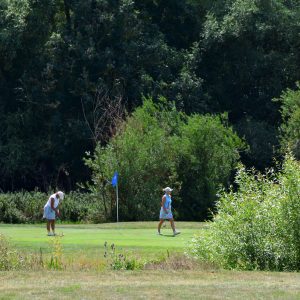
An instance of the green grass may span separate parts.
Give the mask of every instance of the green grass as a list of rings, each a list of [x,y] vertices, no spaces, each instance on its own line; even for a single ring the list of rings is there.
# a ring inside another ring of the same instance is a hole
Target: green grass
[[[93,224],[84,225],[57,224],[56,232],[65,234],[61,240],[63,248],[63,254],[71,256],[80,253],[85,253],[93,256],[98,255],[103,255],[104,251],[104,241],[110,244],[114,243],[118,249],[123,248],[121,250],[132,251],[145,257],[152,257],[160,253],[173,252],[182,252],[194,234],[198,233],[204,227],[203,223],[181,222],[177,223],[178,227],[182,233],[174,238],[172,235],[172,231],[169,224],[162,230],[163,236],[157,236],[156,233],[157,222],[139,222],[137,223],[118,223],[93,225]],[[10,238],[11,242],[19,249],[28,253],[40,251],[40,247],[45,254],[49,251],[49,241],[54,237],[47,237],[46,232],[45,225],[16,225],[0,224],[0,233]]]
[[[195,271],[179,271],[165,272],[157,271],[133,271],[79,272],[52,272],[48,271],[38,272],[0,272],[0,299],[80,299],[199,299],[290,299],[300,299],[300,274],[294,273],[243,272],[227,271],[219,271],[209,272],[201,270]]]
[[[300,299],[300,273],[252,272],[240,272],[219,270],[210,265],[198,264],[188,270],[177,268],[172,269],[173,266],[180,266],[177,260],[176,253],[182,253],[186,245],[195,233],[200,233],[205,227],[203,223],[177,222],[178,228],[183,232],[179,236],[171,237],[171,230],[169,224],[163,231],[165,236],[156,236],[156,222],[141,222],[137,223],[104,224],[98,225],[74,225],[58,224],[57,233],[65,233],[61,240],[63,247],[63,255],[80,261],[83,266],[103,260],[104,242],[113,243],[119,248],[131,251],[135,254],[147,259],[164,255],[168,250],[173,260],[170,265],[164,265],[165,269],[157,269],[129,271],[111,271],[104,268],[99,272],[92,268],[67,269],[63,271],[50,271],[45,269],[33,271],[12,271],[0,272],[0,299],[123,299],[244,299]],[[44,252],[50,251],[50,242],[54,238],[46,236],[45,225],[12,225],[0,224],[0,233],[10,237],[11,242],[21,251],[32,253],[38,252],[41,247]],[[182,259],[181,266],[186,262]]]

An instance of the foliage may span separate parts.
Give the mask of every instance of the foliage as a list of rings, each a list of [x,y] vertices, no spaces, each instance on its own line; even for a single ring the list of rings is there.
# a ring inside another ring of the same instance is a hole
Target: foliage
[[[95,153],[85,159],[86,164],[91,168],[93,184],[92,191],[106,195],[102,198],[104,206],[111,208],[110,213],[115,210],[115,194],[111,186],[107,184],[116,169],[119,173],[119,199],[120,215],[126,220],[152,220],[157,218],[162,188],[168,185],[175,188],[175,198],[174,207],[178,208],[177,216],[190,219],[194,218],[201,219],[207,216],[207,209],[212,207],[215,196],[216,189],[219,184],[227,184],[234,166],[239,157],[238,150],[243,144],[231,129],[223,125],[221,118],[217,117],[196,115],[189,117],[177,111],[174,106],[170,106],[161,99],[161,104],[156,104],[150,99],[145,99],[144,105],[136,110],[121,127],[117,134],[106,147],[97,147]],[[110,196],[109,204],[103,200]]]
[[[288,147],[292,151],[296,158],[300,160],[300,83],[297,84],[298,90],[293,90],[289,89],[283,93],[277,101],[281,101],[281,112],[283,120],[283,124],[281,126],[281,142],[283,151],[286,151]]]
[[[235,124],[234,128],[237,132],[240,137],[247,141],[249,148],[245,151],[241,153],[241,158],[244,164],[250,167],[254,166],[259,170],[263,171],[264,169],[273,165],[274,159],[278,154],[279,143],[278,138],[278,131],[275,126],[270,125],[267,121],[257,120],[250,117],[246,117],[241,119]]]
[[[18,269],[22,263],[22,261],[15,250],[10,246],[8,241],[1,233],[0,236],[0,270],[3,271],[9,270]]]
[[[200,46],[202,50],[201,59],[196,73],[206,82],[205,88],[220,108],[230,113],[230,120],[235,122],[245,115],[261,121],[265,120],[270,124],[275,125],[279,118],[278,107],[277,103],[271,103],[272,97],[278,97],[285,86],[294,86],[295,81],[299,78],[299,68],[295,67],[295,62],[299,60],[299,40],[296,36],[296,32],[299,32],[299,20],[300,7],[297,1],[270,0],[220,0],[211,1],[201,33],[202,39]],[[201,1],[194,1],[201,5]]]
[[[33,192],[24,192],[12,193],[0,193],[0,222],[11,223],[28,223],[41,222],[43,215],[43,208],[49,196],[49,194],[42,193],[37,191]],[[65,199],[60,204],[61,219],[68,222],[92,222],[97,223],[102,222],[106,219],[102,212],[103,210],[102,205],[96,196],[92,194],[76,192],[75,191],[66,195]]]
[[[114,243],[109,246],[107,242],[105,242],[104,245],[104,257],[106,258],[107,262],[112,270],[132,270],[143,269],[144,265],[142,262],[137,259],[132,255],[130,255],[127,253],[123,253],[119,250],[118,252]]]
[[[162,189],[164,184],[171,183],[175,186],[180,186],[177,180],[176,165],[176,149],[172,146],[175,137],[172,134],[181,121],[180,115],[174,109],[168,112],[162,108],[163,106],[155,105],[151,100],[146,100],[143,107],[138,108],[122,127],[114,139],[105,147],[98,146],[93,156],[86,159],[86,163],[91,169],[93,173],[93,184],[100,194],[104,194],[110,197],[110,214],[115,211],[115,193],[109,185],[103,183],[107,183],[107,179],[111,178],[113,173],[117,170],[120,174],[119,181],[120,214],[127,220],[151,220],[156,217],[158,208],[158,203],[157,199]]]
[[[243,167],[239,168],[236,180],[238,188],[237,192],[232,189],[228,192],[223,191],[217,205],[218,211],[208,229],[199,236],[193,239],[190,248],[190,254],[202,260],[208,260],[228,269],[263,270],[291,270],[300,271],[300,264],[300,193],[300,164],[291,156],[287,154],[282,169],[276,174],[270,169],[265,175],[252,171],[246,171]]]
[[[177,150],[180,154],[180,161],[177,170],[180,179],[182,183],[181,196],[184,201],[180,204],[180,217],[185,220],[202,220],[208,217],[208,210],[213,208],[219,186],[228,186],[232,172],[239,158],[239,154],[238,150],[244,147],[243,143],[232,130],[226,124],[226,116],[206,116],[194,115],[189,117],[187,123],[181,127],[181,134]]]
[[[43,255],[41,249],[39,256],[33,253],[30,255],[24,253],[24,251],[19,251],[11,242],[7,237],[0,233],[0,271],[23,270],[33,270],[40,269],[44,267],[43,260]]]
[[[2,191],[33,190],[37,187],[43,191],[56,187],[66,190],[73,190],[78,182],[89,179],[90,173],[82,161],[85,151],[94,151],[93,137],[87,125],[93,118],[92,104],[97,90],[101,90],[111,99],[121,99],[129,114],[142,104],[142,94],[157,99],[162,96],[175,102],[176,107],[186,113],[219,113],[228,112],[231,125],[241,125],[242,119],[253,120],[242,133],[254,143],[253,138],[247,129],[260,123],[256,130],[259,137],[269,131],[269,143],[261,143],[261,151],[266,154],[266,162],[253,155],[245,158],[245,162],[260,168],[270,162],[270,150],[276,143],[273,134],[280,118],[278,103],[270,101],[287,88],[293,88],[300,75],[298,66],[300,61],[299,32],[299,22],[300,8],[299,1],[272,0],[147,0],[143,1],[129,0],[74,0],[70,1],[54,0],[35,1],[31,0],[1,0],[0,7],[0,185]],[[112,135],[114,129],[108,127],[102,136]],[[83,113],[85,107],[86,121]]]

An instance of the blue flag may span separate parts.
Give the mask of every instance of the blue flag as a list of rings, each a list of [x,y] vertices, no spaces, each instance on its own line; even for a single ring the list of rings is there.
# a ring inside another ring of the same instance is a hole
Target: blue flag
[[[111,183],[113,187],[117,187],[116,186],[118,183],[118,172],[115,172],[112,178],[112,179]]]

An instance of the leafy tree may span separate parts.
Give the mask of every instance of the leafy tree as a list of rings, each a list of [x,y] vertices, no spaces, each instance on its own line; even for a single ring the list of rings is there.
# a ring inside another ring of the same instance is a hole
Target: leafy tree
[[[118,99],[122,99],[121,104],[130,113],[142,104],[142,95],[156,99],[162,96],[175,102],[176,108],[190,115],[194,113],[219,113],[228,112],[229,120],[248,141],[254,151],[256,143],[261,145],[256,151],[241,157],[245,162],[260,168],[270,163],[271,148],[276,145],[275,133],[280,121],[279,104],[270,100],[280,95],[282,90],[295,88],[295,83],[299,78],[300,49],[298,36],[300,8],[299,1],[293,0],[224,0],[154,0],[137,1],[131,0],[44,0],[1,0],[0,7],[0,124],[2,130],[0,137],[0,185],[3,190],[33,189],[37,186],[44,190],[56,185],[69,189],[75,188],[77,182],[89,178],[89,173],[81,161],[85,151],[92,151],[94,147],[93,137],[87,124],[92,124],[94,116],[93,106],[99,90],[104,92],[113,107],[118,105]],[[101,143],[105,145],[107,138],[115,133],[107,125]],[[256,142],[267,133],[268,142]],[[255,126],[257,138],[251,132]],[[257,156],[257,152],[265,154]]]
[[[110,199],[110,203],[103,205],[112,208],[111,212],[115,211],[115,196],[111,186],[105,185],[116,169],[120,175],[119,182],[120,214],[124,220],[155,220],[159,211],[161,194],[163,186],[170,185],[175,188],[174,199],[175,214],[182,219],[193,219],[202,220],[207,217],[209,208],[213,208],[217,187],[221,184],[227,185],[232,171],[239,156],[238,151],[242,144],[238,137],[228,128],[223,123],[219,117],[197,115],[189,117],[179,112],[173,107],[168,107],[167,103],[155,104],[150,100],[145,100],[142,107],[137,108],[134,112],[120,128],[117,134],[106,147],[97,147],[95,153],[86,160],[86,164],[91,168],[93,185],[90,190],[103,196],[101,201],[105,201],[106,197]]]
[[[240,137],[244,138],[247,142],[249,146],[248,150],[241,153],[241,159],[246,165],[250,167],[255,166],[259,170],[263,171],[264,169],[273,165],[274,163],[273,159],[278,155],[279,144],[278,135],[278,130],[276,130],[275,126],[270,125],[267,121],[261,121],[250,117],[246,117],[239,120],[234,126],[235,129]]]
[[[185,220],[202,220],[208,217],[208,210],[213,209],[216,198],[217,191],[220,185],[228,186],[232,172],[239,158],[239,154],[238,150],[243,148],[242,142],[226,123],[226,117],[193,115],[189,117],[187,123],[181,127],[180,151],[181,157],[178,169],[179,178],[182,182],[181,197],[185,201],[181,204],[180,211],[180,217]]]
[[[279,120],[278,105],[272,101],[272,97],[278,97],[283,89],[288,86],[293,86],[300,75],[297,66],[300,58],[298,37],[300,6],[295,1],[271,0],[259,0],[255,1],[247,0],[228,0],[224,1],[213,1],[207,13],[199,45],[202,55],[196,74],[206,82],[205,89],[218,104],[221,111],[228,111],[230,120],[236,123],[245,113],[258,120],[264,120],[271,124],[275,124]]]
[[[30,76],[27,72],[30,68],[33,74],[36,70],[36,66],[40,62],[41,48],[49,36],[54,22],[55,8],[55,1],[44,1],[42,2],[22,0],[24,1],[2,1],[0,32],[1,45],[0,56],[0,65],[1,111],[4,117],[1,121],[2,132],[0,146],[1,160],[0,158],[1,172],[1,181],[4,187],[9,183],[9,188],[13,190],[26,186],[29,188],[35,188],[31,184],[38,176],[36,170],[38,158],[44,152],[43,141],[40,137],[44,135],[42,130],[38,135],[34,134],[41,129],[37,121],[39,117],[39,111],[31,108],[36,108],[36,102],[34,103],[29,99],[22,97],[21,78],[25,74]],[[28,110],[24,103],[25,99],[32,104]],[[42,185],[43,179],[41,179],[38,184]],[[34,81],[31,77],[29,80]]]
[[[3,4],[1,37],[3,40],[0,59],[3,63],[4,69],[0,70],[1,82],[1,95],[3,99],[0,110],[4,115],[3,125],[4,133],[1,138],[1,162],[3,176],[2,187],[13,189],[24,187],[32,189],[36,186],[46,189],[61,183],[68,189],[74,187],[76,182],[86,174],[81,158],[85,150],[92,150],[90,134],[82,113],[82,106],[90,107],[97,89],[107,91],[110,98],[121,97],[129,110],[139,104],[142,93],[159,95],[164,88],[167,82],[172,82],[179,61],[177,53],[170,54],[170,50],[163,40],[162,36],[156,27],[142,20],[132,1],[46,1],[42,3],[29,1],[7,1]],[[87,111],[87,118],[93,118],[92,111]]]
[[[282,94],[278,100],[281,102],[281,112],[283,120],[283,124],[281,126],[281,141],[283,152],[288,148],[292,151],[297,159],[300,159],[300,85],[298,82],[297,86],[297,90],[293,90],[289,89],[282,93]]]
[[[188,49],[199,37],[201,22],[204,19],[206,11],[197,7],[197,9],[186,0],[148,0],[144,1],[135,1],[135,5],[139,10],[145,19],[151,21],[151,23],[155,24],[166,38],[166,40],[169,45],[178,49]]]
[[[107,195],[110,199],[110,205],[106,203],[106,207],[111,207],[111,213],[115,211],[115,194],[111,187],[105,184],[116,170],[120,173],[119,180],[120,215],[123,220],[152,220],[156,218],[159,209],[160,195],[164,186],[169,184],[179,187],[180,185],[177,178],[176,165],[178,155],[174,146],[174,132],[182,121],[180,115],[175,110],[167,111],[160,105],[155,105],[151,100],[145,100],[143,107],[137,108],[134,112],[121,127],[116,135],[104,149],[98,145],[93,156],[86,160],[86,164],[90,167],[93,173],[93,182],[96,188],[96,192],[92,187],[92,191]],[[101,201],[106,201],[104,196]]]

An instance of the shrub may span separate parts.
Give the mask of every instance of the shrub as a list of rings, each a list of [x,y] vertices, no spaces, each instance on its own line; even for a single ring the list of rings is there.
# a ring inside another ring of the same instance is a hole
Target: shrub
[[[120,214],[123,220],[151,220],[157,217],[157,212],[159,204],[159,196],[164,184],[171,184],[179,187],[176,169],[176,149],[174,146],[174,137],[173,133],[176,129],[177,125],[181,122],[180,115],[174,110],[167,112],[161,105],[156,105],[151,101],[145,101],[144,106],[136,110],[121,127],[117,135],[110,141],[109,145],[103,148],[98,145],[93,156],[86,159],[86,164],[93,170],[93,182],[99,194],[104,195],[102,198],[104,206],[109,210],[108,217],[115,215],[115,193],[111,186],[106,184],[116,169],[119,173],[119,196],[120,200],[119,204]],[[107,197],[110,203],[105,203]]]
[[[115,212],[115,193],[109,182],[115,170],[119,172],[119,210],[123,220],[152,220],[157,218],[162,188],[168,185],[174,187],[174,202],[179,217],[199,220],[207,217],[207,210],[213,206],[215,199],[216,189],[219,184],[227,184],[233,169],[239,157],[238,150],[242,146],[242,142],[224,122],[224,118],[217,116],[203,116],[197,115],[189,117],[177,111],[174,105],[167,103],[163,98],[157,105],[150,99],[144,101],[143,106],[139,108],[119,127],[118,132],[110,141],[106,147],[97,146],[94,154],[87,157],[84,161],[92,171],[92,184],[89,189],[95,194],[101,195],[101,199],[106,216],[111,219]]]
[[[213,208],[214,203],[216,200],[216,194],[220,185],[227,186],[229,185],[231,174],[234,169],[239,158],[239,154],[238,149],[243,148],[243,143],[233,131],[226,124],[227,116],[208,116],[194,115],[189,117],[186,123],[181,126],[181,137],[177,148],[180,158],[177,171],[178,176],[182,183],[182,188],[180,194],[181,198],[185,200],[179,206],[180,218],[186,220],[202,220],[208,217],[208,210]]]
[[[45,194],[38,192],[18,192],[12,193],[0,194],[0,221],[7,223],[17,223],[34,222],[42,220],[42,210],[47,198]]]
[[[287,155],[282,168],[276,176],[271,169],[264,175],[253,171],[246,171],[243,167],[239,168],[236,179],[239,188],[236,192],[232,189],[228,192],[223,191],[217,205],[218,211],[208,229],[199,236],[194,238],[189,248],[189,253],[198,259],[212,262],[229,269],[242,269],[251,270],[255,269],[264,270],[300,270],[300,165],[292,156]]]
[[[8,193],[0,193],[0,222],[9,223],[28,223],[41,222],[43,215],[43,208],[51,192],[47,194],[35,191],[33,192],[24,192]],[[61,213],[61,219],[65,221],[74,222],[92,222],[96,223],[105,221],[105,217],[103,214],[102,204],[96,194],[88,193],[82,193],[74,191],[66,195],[65,199],[61,203],[60,209]]]
[[[144,263],[143,263],[134,256],[127,253],[122,252],[119,250],[117,251],[115,244],[111,244],[110,247],[106,241],[104,244],[104,249],[105,251],[104,256],[106,259],[108,264],[112,270],[134,270],[141,269],[144,267]]]

